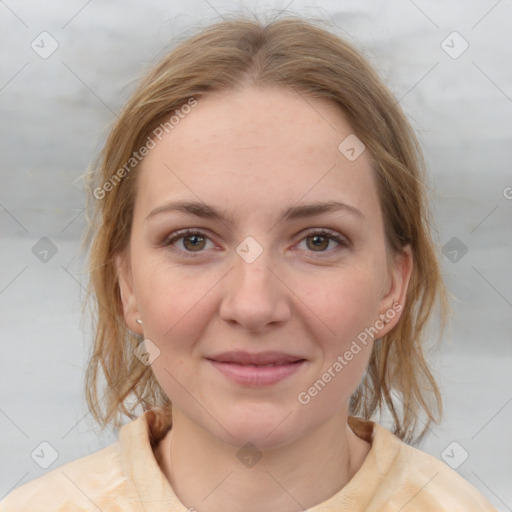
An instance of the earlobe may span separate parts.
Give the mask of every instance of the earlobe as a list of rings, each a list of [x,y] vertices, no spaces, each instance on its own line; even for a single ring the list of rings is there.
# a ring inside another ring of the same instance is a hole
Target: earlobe
[[[133,279],[129,260],[123,255],[117,254],[114,259],[117,275],[118,283],[125,321],[129,329],[138,334],[142,334],[142,330],[141,325],[135,320],[140,316],[139,314],[136,296],[133,285]]]

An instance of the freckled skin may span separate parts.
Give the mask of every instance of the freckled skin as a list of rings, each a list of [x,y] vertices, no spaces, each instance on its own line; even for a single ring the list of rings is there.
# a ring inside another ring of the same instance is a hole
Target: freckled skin
[[[197,107],[144,158],[139,179],[128,259],[120,266],[122,295],[127,326],[155,342],[161,352],[151,368],[173,403],[174,434],[189,451],[173,446],[173,455],[185,467],[187,458],[216,457],[217,464],[209,469],[221,479],[221,468],[233,466],[234,447],[243,445],[249,440],[267,453],[259,467],[290,468],[297,482],[315,469],[325,472],[325,488],[303,490],[314,504],[316,493],[338,487],[339,464],[331,454],[352,453],[360,465],[369,447],[346,427],[349,399],[360,381],[371,353],[372,340],[306,406],[298,402],[297,394],[308,389],[349,348],[353,340],[399,300],[402,304],[411,270],[410,252],[387,273],[384,230],[374,178],[366,151],[352,163],[338,151],[339,143],[353,132],[341,113],[332,104],[317,99],[309,100],[314,109],[294,92],[281,89],[249,89],[199,98]],[[212,367],[204,357],[230,350],[258,352],[274,350],[292,353],[308,360],[298,373],[269,387],[250,388],[234,384]],[[363,220],[341,210],[310,218],[276,223],[276,218],[285,207],[334,199],[355,206],[365,215]],[[158,215],[146,222],[147,213],[170,200],[200,201],[226,211],[233,221],[228,223],[176,213]],[[208,236],[196,258],[185,256],[192,243],[174,242],[175,251],[157,245],[172,233],[185,228],[198,229]],[[311,228],[334,230],[351,243],[345,248],[333,240],[316,250],[303,232]],[[248,264],[236,252],[237,245],[251,235],[264,250],[254,262]],[[396,314],[379,334],[379,338],[393,328],[401,315]],[[296,467],[309,459],[310,466],[299,476]],[[356,470],[352,460],[344,476]],[[225,457],[227,446],[232,457],[230,466]],[[136,318],[143,318],[143,328],[135,322]]]

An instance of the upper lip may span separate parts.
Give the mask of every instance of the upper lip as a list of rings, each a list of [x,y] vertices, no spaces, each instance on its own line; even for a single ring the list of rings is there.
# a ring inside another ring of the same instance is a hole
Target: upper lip
[[[257,365],[276,364],[286,364],[305,359],[303,357],[276,351],[270,351],[258,353],[252,353],[240,351],[229,351],[227,352],[220,353],[207,358],[218,362],[235,363],[246,365],[253,364]]]

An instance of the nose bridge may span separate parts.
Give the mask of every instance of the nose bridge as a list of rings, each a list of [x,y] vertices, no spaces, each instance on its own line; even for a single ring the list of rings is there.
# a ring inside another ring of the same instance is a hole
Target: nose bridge
[[[233,320],[251,330],[256,330],[264,326],[268,323],[284,319],[286,315],[285,299],[282,285],[272,269],[274,259],[271,251],[252,237],[248,237],[237,246],[233,261],[233,268],[227,277],[227,287],[222,303],[221,314],[225,320]]]
[[[268,292],[268,288],[274,276],[268,267],[272,265],[272,255],[266,240],[262,240],[262,236],[259,235],[260,243],[252,236],[248,236],[237,246],[236,250],[234,280],[236,281],[237,288],[244,288],[237,291],[247,291],[246,288],[259,293],[264,290]]]

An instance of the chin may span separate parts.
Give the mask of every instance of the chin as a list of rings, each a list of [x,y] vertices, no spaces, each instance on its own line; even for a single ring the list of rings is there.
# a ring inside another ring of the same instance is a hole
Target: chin
[[[222,428],[215,430],[220,434],[223,441],[237,447],[242,447],[248,443],[251,443],[261,450],[276,449],[291,442],[300,435],[297,431],[296,421],[294,418],[294,413],[290,414],[291,410],[280,407],[276,412],[276,407],[272,408],[258,407],[257,410],[252,410],[243,411],[236,407],[232,415],[225,414],[222,424],[229,433],[229,434]],[[301,429],[304,429],[304,420],[300,421]]]

